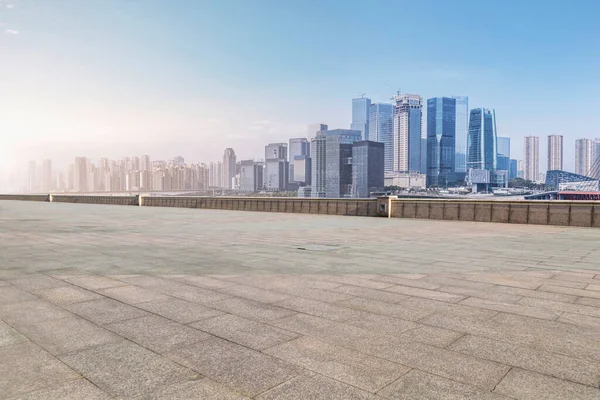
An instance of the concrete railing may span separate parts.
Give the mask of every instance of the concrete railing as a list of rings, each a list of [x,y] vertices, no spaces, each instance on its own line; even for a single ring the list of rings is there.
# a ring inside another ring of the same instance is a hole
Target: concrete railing
[[[76,203],[89,204],[119,205],[126,205],[137,206],[139,205],[138,196],[100,196],[78,195],[50,195],[50,202]]]
[[[377,199],[314,199],[282,198],[262,197],[258,198],[244,197],[182,197],[178,196],[169,197],[141,196],[140,201],[140,206],[163,207],[175,207],[230,210],[293,213],[302,213],[359,216],[377,216]]]
[[[405,199],[392,199],[390,206],[390,218],[407,218],[488,222],[547,225],[595,227],[600,227],[600,202],[570,201],[520,201],[516,200],[502,201],[452,200]]]
[[[48,202],[49,200],[49,195],[47,194],[34,195],[24,194],[0,194],[0,200],[10,200],[25,201],[29,201]]]

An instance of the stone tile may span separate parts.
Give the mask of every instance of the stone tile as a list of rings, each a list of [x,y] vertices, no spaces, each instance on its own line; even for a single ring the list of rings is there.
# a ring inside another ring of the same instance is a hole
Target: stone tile
[[[417,288],[404,286],[395,286],[384,290],[406,295],[441,301],[447,302],[456,303],[466,298],[465,296],[458,295],[424,289]]]
[[[170,299],[147,302],[137,304],[136,307],[146,310],[177,322],[185,324],[216,316],[223,315],[223,312],[209,308],[197,303],[190,302],[176,298],[170,298]]]
[[[393,286],[395,285],[392,283],[385,283],[385,281],[379,281],[371,280],[352,275],[331,275],[323,275],[321,279],[342,284],[362,287],[374,289],[381,289]]]
[[[538,288],[542,283],[536,280],[531,281],[517,280],[504,277],[499,274],[479,274],[477,275],[469,275],[466,279],[472,281],[492,284],[497,285],[515,287],[525,289],[529,289],[534,290]]]
[[[90,291],[73,286],[63,286],[54,288],[44,289],[33,292],[36,295],[54,304],[63,305],[85,301],[99,299],[101,298],[101,296]]]
[[[589,284],[584,288],[587,290],[589,290],[600,291],[600,284]]]
[[[555,353],[538,350],[523,346],[519,346],[499,341],[471,335],[467,335],[450,345],[449,349],[502,363],[508,365],[545,374],[595,387],[600,386],[600,364]]]
[[[458,288],[470,289],[479,290],[486,290],[494,288],[497,285],[489,284],[491,283],[476,282],[464,279],[460,279],[458,274],[453,274],[449,276],[449,274],[440,275],[436,274],[428,276],[425,280],[432,282],[439,285],[439,287],[446,286],[450,286]]]
[[[149,314],[137,308],[109,298],[103,298],[101,299],[67,305],[66,308],[70,311],[97,324],[103,325],[148,315]]]
[[[400,276],[392,276],[384,275],[374,279],[377,281],[384,282],[392,284],[419,288],[431,290],[439,289],[441,285],[436,283],[424,280],[418,279],[412,279]]]
[[[14,279],[9,280],[10,283],[23,290],[29,291],[33,291],[37,290],[50,288],[64,286],[68,284],[58,279],[43,275],[35,275],[33,276]]]
[[[401,304],[394,304],[363,298],[355,298],[337,303],[343,306],[371,313],[378,314],[410,321],[416,321],[433,313],[435,311],[412,307],[408,307]]]
[[[563,312],[600,317],[600,308],[591,306],[587,306],[582,304],[577,304],[567,303],[549,300],[545,300],[529,298],[524,298],[517,303],[528,306]]]
[[[370,392],[376,392],[410,370],[408,367],[397,364],[327,343],[308,337],[302,337],[266,350],[265,352],[276,357],[301,366],[310,370]]]
[[[494,391],[513,398],[528,400],[536,400],[540,399],[551,400],[560,400],[564,399],[575,400],[597,400],[600,396],[600,391],[599,389],[562,380],[545,375],[540,374],[515,368],[511,370]]]
[[[4,398],[9,398],[22,395],[54,385],[58,385],[76,379],[80,378],[79,374],[66,366],[41,348],[30,342],[24,342],[24,343],[11,346],[5,346],[0,349],[0,384],[1,392],[0,396]]]
[[[287,299],[290,295],[283,294],[249,286],[239,285],[231,286],[226,288],[220,289],[220,293],[221,292],[234,296],[256,301],[264,303],[271,303]]]
[[[600,299],[600,291],[597,291],[582,289],[571,288],[546,284],[541,286],[538,290],[543,291],[556,293],[567,294],[575,296],[587,297],[591,298]]]
[[[576,299],[576,304],[586,305],[592,307],[600,308],[600,299],[595,299],[583,297]]]
[[[74,285],[82,287],[89,290],[97,290],[128,285],[124,282],[108,278],[103,276],[93,275],[85,275],[83,276],[78,276],[66,279],[66,281]]]
[[[22,321],[15,323],[14,327],[30,339],[52,354],[56,355],[77,352],[87,348],[121,340],[118,336],[77,316],[72,316],[58,319],[52,319],[44,321]]]
[[[295,314],[295,312],[268,304],[239,298],[230,298],[220,301],[209,303],[209,307],[217,309],[224,312],[255,320],[264,322],[274,320]]]
[[[509,399],[507,397],[472,386],[413,369],[377,394],[389,399],[408,400],[436,400],[441,399],[464,400],[498,400]]]
[[[110,297],[128,304],[137,304],[150,301],[165,300],[170,298],[166,296],[152,291],[135,286],[121,286],[119,287],[110,288],[99,291],[100,294]]]
[[[226,288],[237,285],[234,282],[230,282],[226,280],[221,279],[217,279],[206,276],[186,276],[180,280],[190,285],[212,289]]]
[[[63,318],[72,316],[70,313],[56,306],[41,300],[36,300],[32,301],[27,301],[16,303],[0,304],[0,318],[12,325],[30,322],[42,322],[47,320]]]
[[[257,397],[260,400],[295,400],[299,399],[322,400],[377,400],[379,397],[354,387],[320,375],[312,373],[307,373],[286,382],[268,391]]]
[[[337,288],[327,290],[300,286],[291,286],[289,287],[279,288],[273,289],[278,292],[292,296],[300,297],[317,301],[326,302],[335,302],[351,298],[351,296],[333,290]],[[354,286],[347,286],[358,289],[375,290]]]
[[[600,332],[600,318],[584,315],[569,313],[565,312],[558,319],[559,322],[567,323],[570,324],[585,328],[589,328]]]
[[[347,300],[354,296],[377,301],[389,303],[399,303],[409,298],[409,296],[385,291],[359,287],[353,286],[342,286],[331,290],[342,293],[350,296],[338,300],[338,301],[342,301]]]
[[[4,346],[8,346],[18,344],[27,341],[26,337],[22,335],[7,324],[0,320],[0,348]]]
[[[197,374],[131,342],[122,341],[97,347],[73,354],[61,357],[62,361],[82,374],[95,385],[113,396],[121,398],[132,398],[136,396],[149,395],[156,392],[159,388],[185,380],[197,378]]]
[[[438,290],[442,292],[450,293],[479,298],[504,303],[515,303],[523,297],[517,295],[494,292],[489,290],[485,290],[466,288],[450,286],[444,286],[438,289]]]
[[[0,286],[0,305],[9,303],[22,302],[22,301],[35,300],[36,298],[35,296],[25,291],[15,287],[11,286]]]
[[[98,388],[85,379],[78,379],[59,386],[40,390],[28,394],[18,398],[18,400],[79,400],[83,399],[88,400],[109,400],[114,398]]]
[[[365,312],[360,315],[345,321],[345,323],[364,329],[370,329],[387,334],[398,335],[404,332],[416,329],[422,325],[417,324],[417,323],[405,320],[377,314],[367,313]]]
[[[109,330],[157,353],[164,353],[177,348],[190,345],[213,337],[209,335],[192,328],[155,315],[151,315],[111,324],[106,326]]]
[[[337,321],[342,321],[359,316],[362,312],[350,308],[346,308],[339,305],[332,304],[296,297],[292,297],[285,300],[273,304],[276,306],[294,311],[317,316]]]
[[[463,333],[419,324],[418,328],[407,331],[397,337],[410,341],[414,341],[438,347],[445,347],[452,343],[459,338],[464,335]]]
[[[218,383],[207,378],[203,378],[205,379],[184,381],[169,386],[143,397],[144,400],[188,400],[192,399],[237,400],[250,399],[233,391],[224,385]]]
[[[411,309],[416,309],[421,310],[421,314],[429,315],[438,312],[442,312],[449,316],[452,316],[458,318],[466,318],[474,320],[483,320],[488,319],[497,314],[496,311],[465,305],[461,303],[448,303],[443,301],[431,300],[423,298],[411,298],[398,305]]]
[[[495,301],[471,297],[459,303],[464,305],[508,313],[549,320],[556,320],[562,312],[532,307],[519,304],[503,303]]]
[[[212,379],[228,386],[249,396],[254,396],[286,381],[297,375],[301,371],[298,367],[270,356],[215,337],[191,346],[175,350],[168,354],[170,358]]]
[[[288,331],[234,315],[230,314],[226,314],[213,318],[207,319],[191,324],[192,327],[222,338],[256,350],[263,350],[297,338],[299,335],[293,333]]]
[[[526,297],[564,302],[571,303],[575,302],[577,297],[573,295],[547,292],[537,290],[533,290],[517,288],[505,286],[495,286],[492,290],[497,293],[503,293]]]

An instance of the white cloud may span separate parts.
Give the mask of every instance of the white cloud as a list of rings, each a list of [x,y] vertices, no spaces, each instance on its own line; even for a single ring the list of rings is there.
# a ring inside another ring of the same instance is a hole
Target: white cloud
[[[14,4],[5,4],[5,7],[9,9],[10,9],[14,8]]]
[[[19,33],[19,31],[11,29],[5,29],[4,32],[5,34],[12,35],[18,35]]]

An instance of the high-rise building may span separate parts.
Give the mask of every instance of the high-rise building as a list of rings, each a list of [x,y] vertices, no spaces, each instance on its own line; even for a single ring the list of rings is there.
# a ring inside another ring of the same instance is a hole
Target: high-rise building
[[[74,186],[73,188],[75,192],[86,192],[88,189],[88,163],[86,157],[75,157],[74,174]]]
[[[328,125],[324,124],[309,124],[307,130],[308,138],[312,139],[316,136],[318,132],[327,131],[328,129]]]
[[[419,171],[421,174],[426,175],[427,173],[427,141],[428,141],[426,137],[424,139],[422,136],[421,141],[421,164],[420,171]]]
[[[148,155],[142,155],[141,160],[140,170],[145,171],[151,171],[151,165],[150,156]]]
[[[456,122],[455,135],[456,139],[455,170],[457,172],[467,172],[466,167],[466,147],[468,132],[468,120],[469,116],[468,101],[468,96],[452,96],[456,101]]]
[[[469,125],[469,132],[467,140],[467,169],[485,169],[493,172],[497,166],[497,137],[495,111],[483,108],[478,108],[470,110]]]
[[[352,197],[361,198],[369,198],[371,192],[379,192],[383,190],[384,186],[384,153],[385,144],[372,141],[360,141],[352,144]]]
[[[233,189],[233,179],[236,174],[236,156],[234,150],[231,148],[226,148],[224,152],[223,159],[223,188],[228,189]]]
[[[524,180],[537,181],[539,178],[539,137],[535,136],[526,136],[524,139]]]
[[[312,187],[310,192],[312,197],[319,198],[326,197],[326,134],[327,131],[319,131],[313,139],[311,139],[311,185]]]
[[[392,104],[384,103],[372,103],[370,107],[369,118],[369,140],[379,142],[384,144],[385,164],[385,172],[393,172],[393,157],[394,153],[393,149],[393,108]]]
[[[517,175],[518,167],[517,169],[518,164],[516,159],[510,159],[509,162],[509,180],[515,179],[517,176]]]
[[[352,117],[351,130],[357,130],[361,132],[361,136],[362,140],[369,140],[369,116],[370,112],[371,100],[365,97],[358,98],[352,99]]]
[[[595,154],[594,147],[594,141],[589,139],[581,138],[583,139],[577,139],[575,143],[575,173],[581,175],[586,176],[590,176]]]
[[[218,188],[222,188],[223,184],[222,180],[223,176],[222,174],[223,166],[222,162],[211,162],[209,165],[209,187]]]
[[[422,97],[414,94],[402,94],[398,93],[394,100],[393,117],[393,172],[421,172],[421,143],[422,121]]]
[[[338,129],[327,131],[326,135],[325,164],[325,190],[327,198],[346,198],[352,196],[352,144],[361,140],[361,131],[355,130]]]
[[[547,170],[563,170],[563,135],[548,135],[548,165]]]
[[[176,165],[184,165],[185,163],[185,161],[183,157],[181,156],[175,156],[173,160],[173,164]]]
[[[46,192],[50,191],[54,189],[52,175],[53,177],[52,169],[52,165],[51,160],[47,159],[42,161],[42,174],[41,179],[42,191]]]
[[[438,97],[427,100],[427,133],[426,152],[427,168],[426,172],[427,178],[427,187],[447,187],[450,174],[455,171],[456,139],[456,98]]]
[[[304,155],[299,156],[295,156],[293,161],[294,167],[294,175],[295,183],[301,186],[311,186],[311,162],[312,162],[311,158]]]
[[[264,184],[266,189],[272,191],[281,191],[286,189],[289,181],[289,165],[287,160],[288,148],[288,143],[272,143],[265,146],[265,157]]]
[[[499,137],[501,136],[497,137],[497,153],[510,159],[511,154],[510,153],[510,138],[508,137]]]
[[[295,176],[294,170],[295,166],[294,160],[297,156],[301,156],[310,157],[310,142],[305,138],[293,138],[289,140],[289,181],[294,183],[298,181]]]
[[[252,160],[244,160],[240,162],[240,191],[250,193],[257,192],[261,190],[263,186],[263,164]]]

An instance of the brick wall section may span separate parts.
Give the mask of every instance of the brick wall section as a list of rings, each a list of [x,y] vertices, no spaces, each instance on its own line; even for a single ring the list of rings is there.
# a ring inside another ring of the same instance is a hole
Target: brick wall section
[[[48,202],[49,200],[49,194],[34,195],[4,194],[0,194],[0,200],[8,200],[27,201],[31,201]]]

